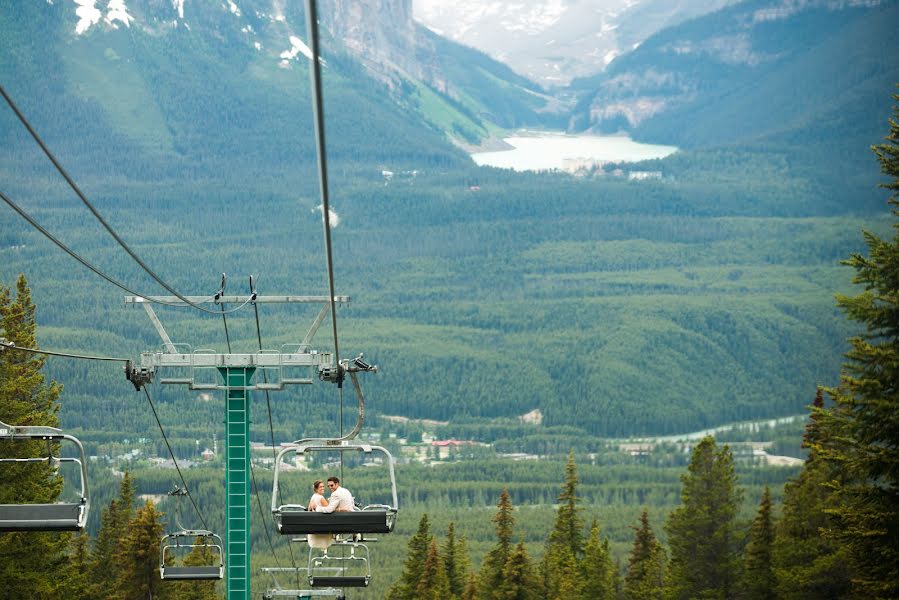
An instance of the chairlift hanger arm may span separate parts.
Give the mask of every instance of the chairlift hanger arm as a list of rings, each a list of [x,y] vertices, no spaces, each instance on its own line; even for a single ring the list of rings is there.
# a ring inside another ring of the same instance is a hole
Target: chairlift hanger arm
[[[264,296],[257,295],[251,302],[258,304],[273,303],[329,303],[332,299],[328,296],[302,296],[298,295]],[[125,296],[124,300],[125,304],[140,304],[152,302],[164,302],[179,306],[188,306],[185,302],[174,296]],[[217,299],[206,296],[185,296],[190,302],[198,304],[208,303],[217,304],[237,304],[247,301],[247,296],[229,296],[221,295]],[[345,304],[350,302],[350,297],[346,295],[335,295],[333,299],[335,303]]]

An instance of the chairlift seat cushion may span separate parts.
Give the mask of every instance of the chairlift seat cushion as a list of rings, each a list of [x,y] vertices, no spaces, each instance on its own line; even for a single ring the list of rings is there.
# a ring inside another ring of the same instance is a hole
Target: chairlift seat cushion
[[[185,580],[199,580],[222,579],[222,569],[217,566],[173,566],[164,568],[162,574],[162,579]]]
[[[348,512],[321,513],[309,511],[282,511],[279,528],[281,534],[354,533],[391,533],[391,520],[387,510],[365,510]]]
[[[0,532],[29,531],[79,531],[83,529],[83,523],[82,516],[85,505],[80,503],[55,503],[51,504],[0,504]]]
[[[334,587],[338,588],[349,587],[367,587],[369,583],[369,578],[365,576],[310,576],[309,581],[311,587]]]

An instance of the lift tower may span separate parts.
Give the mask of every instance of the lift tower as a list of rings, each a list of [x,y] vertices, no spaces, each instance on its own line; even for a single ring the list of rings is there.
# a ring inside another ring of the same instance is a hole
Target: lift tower
[[[126,375],[138,390],[153,381],[158,371],[160,383],[186,385],[193,390],[221,390],[225,392],[225,423],[226,501],[225,512],[226,600],[250,600],[250,511],[249,392],[253,390],[281,390],[286,385],[312,384],[315,378],[333,382],[342,382],[344,369],[332,353],[314,351],[311,346],[312,338],[329,312],[332,299],[327,296],[258,296],[254,294],[253,303],[301,303],[322,304],[321,309],[301,342],[283,345],[279,350],[261,350],[255,353],[217,353],[211,350],[193,349],[187,344],[173,343],[152,307],[151,301],[177,306],[187,306],[186,302],[176,297],[153,297],[125,296],[125,303],[142,305],[163,341],[160,350],[142,353],[139,365],[126,364]],[[216,300],[208,297],[185,297],[192,303],[242,304],[247,302],[247,297],[219,296]],[[334,296],[333,303],[349,303],[349,296]],[[252,378],[261,371],[264,375],[261,382]]]

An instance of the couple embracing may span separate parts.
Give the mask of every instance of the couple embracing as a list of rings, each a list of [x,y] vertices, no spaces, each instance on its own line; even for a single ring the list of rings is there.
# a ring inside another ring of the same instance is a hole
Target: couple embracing
[[[340,512],[349,512],[354,510],[354,500],[352,494],[345,488],[340,486],[339,478],[332,476],[327,478],[327,484],[330,494],[327,499],[323,496],[325,484],[319,480],[313,483],[313,494],[307,507],[308,511],[325,513]]]

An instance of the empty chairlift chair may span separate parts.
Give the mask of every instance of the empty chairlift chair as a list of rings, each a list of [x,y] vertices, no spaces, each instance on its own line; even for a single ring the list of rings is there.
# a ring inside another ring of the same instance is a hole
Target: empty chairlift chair
[[[398,510],[397,491],[393,459],[389,452],[383,447],[343,441],[338,445],[316,443],[291,445],[282,450],[276,458],[272,499],[272,513],[279,532],[285,535],[318,534],[348,534],[389,533],[393,530]],[[279,476],[284,457],[291,452],[296,452],[297,457],[312,452],[334,452],[356,451],[370,454],[376,451],[385,455],[390,480],[392,504],[372,504],[351,512],[320,513],[307,511],[305,504],[277,504],[279,497]]]
[[[47,454],[41,457],[29,456],[10,458],[0,458],[0,464],[30,464],[39,463],[50,464],[57,468],[61,463],[73,463],[77,465],[81,480],[80,499],[75,502],[0,504],[0,532],[27,531],[80,531],[84,528],[89,512],[89,500],[86,461],[84,449],[80,441],[56,428],[43,426],[13,426],[0,422],[0,443],[38,441],[45,441],[47,445]],[[62,441],[73,443],[78,452],[78,457],[53,456],[53,444]],[[0,471],[0,481],[10,476],[8,472]]]
[[[306,567],[289,568],[281,567],[264,567],[259,570],[264,574],[268,574],[272,579],[271,586],[263,593],[262,600],[277,600],[281,599],[296,600],[310,600],[314,598],[332,598],[338,600],[345,600],[345,595],[342,589],[321,587],[312,589],[298,589],[301,575],[303,581],[307,582]],[[297,587],[290,587],[295,583]],[[285,585],[284,581],[291,582]]]
[[[360,587],[367,587],[371,579],[371,566],[369,560],[369,552],[367,546],[363,543],[347,541],[339,541],[331,545],[326,549],[309,548],[308,572],[309,584],[312,588],[328,587],[333,588]]]
[[[222,539],[217,535],[207,530],[184,530],[164,536],[160,545],[160,577],[165,580],[215,580],[222,579],[224,575],[223,548]],[[184,560],[194,549],[204,549],[209,551],[208,560],[204,564],[196,565],[185,565]]]

